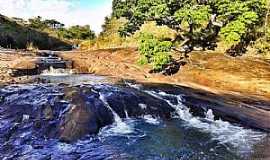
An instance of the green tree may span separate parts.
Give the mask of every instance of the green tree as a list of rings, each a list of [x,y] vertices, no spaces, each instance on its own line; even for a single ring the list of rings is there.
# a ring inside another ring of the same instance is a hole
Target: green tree
[[[120,29],[121,35],[128,36],[132,35],[146,21],[156,21],[158,25],[166,25],[179,32],[180,39],[185,40],[184,42],[195,45],[201,41],[204,41],[216,39],[220,37],[225,43],[230,48],[235,46],[242,42],[248,43],[252,40],[258,38],[256,34],[258,27],[263,25],[264,19],[266,12],[266,0],[150,0],[137,0],[131,5],[129,0],[124,1],[116,0],[114,2],[114,12],[117,17],[125,17],[129,20],[124,27]]]
[[[32,18],[28,20],[29,22],[29,27],[42,30],[43,29],[47,27],[42,20],[42,17],[38,16],[39,17]]]
[[[141,55],[139,62],[141,64],[151,64],[152,67],[154,71],[161,71],[164,69],[165,65],[169,63],[172,59],[170,53],[172,45],[173,44],[169,41],[164,41],[160,40],[152,34],[150,33],[141,33],[139,40],[139,51]]]
[[[113,8],[113,14],[112,12],[113,17],[119,18],[122,17],[127,17],[131,18],[132,16],[133,9],[136,5],[138,0],[113,0],[112,4]]]
[[[47,26],[53,29],[59,29],[64,27],[65,25],[54,19],[52,19],[46,20],[48,19],[44,20],[44,22],[43,23]]]
[[[72,40],[74,39],[81,40],[91,40],[96,38],[95,33],[91,30],[89,25],[81,26],[78,25],[74,26],[70,26],[72,27],[65,29],[67,28],[63,28],[61,29],[57,32],[59,37]]]
[[[256,32],[257,26],[261,25],[263,22],[263,16],[264,18],[266,4],[264,0],[248,0],[244,1],[240,0],[224,0],[220,1],[216,1],[214,4],[217,9],[218,13],[218,18],[225,24],[222,28],[220,34],[222,38],[226,43],[229,46],[233,46],[246,39],[251,34]]]

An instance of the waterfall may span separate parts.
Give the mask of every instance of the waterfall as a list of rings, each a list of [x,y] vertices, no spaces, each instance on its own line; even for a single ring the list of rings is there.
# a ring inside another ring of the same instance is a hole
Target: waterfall
[[[118,114],[113,110],[107,101],[105,96],[102,94],[101,93],[99,99],[102,101],[105,106],[106,107],[110,110],[113,115],[114,121],[113,127],[106,131],[110,134],[114,133],[115,135],[115,133],[122,134],[128,134],[132,132],[133,132],[132,128],[129,126],[123,121],[122,120]]]
[[[69,69],[56,69],[51,66],[50,66],[48,70],[43,71],[41,75],[46,76],[62,76],[69,75],[73,74],[73,71]]]

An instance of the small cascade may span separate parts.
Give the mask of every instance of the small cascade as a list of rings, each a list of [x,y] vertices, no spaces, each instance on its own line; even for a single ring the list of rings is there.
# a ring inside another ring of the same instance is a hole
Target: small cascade
[[[50,66],[48,70],[44,70],[41,75],[46,76],[61,76],[72,75],[73,73],[74,72],[70,69],[56,69],[52,66]]]
[[[118,114],[113,110],[107,101],[105,96],[101,94],[100,95],[99,99],[102,101],[105,106],[106,107],[111,111],[113,115],[114,121],[113,127],[106,131],[107,133],[112,134],[128,134],[133,132],[132,128],[129,126],[123,121],[122,120]]]
[[[172,107],[176,110],[176,115],[174,115],[178,118],[180,118],[186,121],[190,121],[194,122],[197,121],[192,115],[190,112],[189,108],[184,106],[182,103],[182,97],[179,95],[171,95],[164,92],[161,92],[157,93],[153,91],[144,91],[147,93],[161,100],[163,100],[165,101]],[[177,104],[174,104],[170,101],[162,97],[163,96],[167,96],[172,97],[177,99]]]
[[[213,121],[214,121],[215,116],[214,115],[212,110],[210,108],[205,114],[206,119]]]
[[[155,118],[151,115],[144,115],[143,118],[145,121],[146,122],[150,124],[157,125],[161,124],[160,123],[160,121],[156,118]]]
[[[187,124],[187,126],[197,128],[204,132],[212,134],[212,140],[216,140],[225,145],[229,144],[238,149],[240,153],[244,153],[249,152],[252,148],[252,146],[258,142],[267,135],[250,129],[246,129],[242,127],[231,124],[228,122],[220,120],[214,120],[214,115],[212,110],[210,108],[205,114],[205,118],[196,117],[191,114],[189,108],[182,104],[182,97],[179,95],[174,95],[163,92],[147,91],[143,91],[161,100],[165,101],[177,111],[175,117],[184,120]],[[175,98],[177,99],[177,104],[174,104],[170,101],[166,99],[166,97]]]
[[[128,114],[127,110],[124,110],[126,118],[126,119],[130,119],[128,115]]]

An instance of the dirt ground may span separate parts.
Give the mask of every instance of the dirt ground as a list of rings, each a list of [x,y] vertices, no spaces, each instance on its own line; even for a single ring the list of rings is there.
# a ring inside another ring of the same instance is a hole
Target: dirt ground
[[[182,85],[205,90],[218,94],[229,94],[260,98],[264,100],[270,100],[270,62],[262,59],[256,58],[241,57],[233,58],[220,53],[212,52],[194,52],[190,54],[190,57],[187,61],[188,63],[180,68],[179,72],[171,76],[165,76],[161,74],[150,74],[150,66],[141,66],[136,63],[139,57],[137,49],[128,49],[107,49],[92,51],[84,51],[86,52],[78,51],[61,53],[60,55],[65,59],[74,61],[74,67],[81,73],[93,73],[93,74],[110,76],[119,78],[135,80],[140,82],[163,83]]]

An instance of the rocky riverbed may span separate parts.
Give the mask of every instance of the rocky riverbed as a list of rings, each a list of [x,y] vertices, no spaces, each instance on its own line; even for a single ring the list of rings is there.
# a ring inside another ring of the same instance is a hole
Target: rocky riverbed
[[[228,57],[223,54],[213,52],[205,53],[193,52],[188,60],[186,65],[182,66],[176,74],[169,76],[165,76],[161,74],[149,74],[150,68],[149,66],[139,66],[137,62],[139,55],[136,49],[109,49],[105,50],[101,50],[81,52],[70,52],[59,54],[65,59],[74,61],[74,68],[83,73],[93,73],[99,75],[103,75],[121,78],[125,80],[129,79],[138,82],[170,84],[183,86],[187,87],[185,91],[193,93],[192,90],[196,91],[197,95],[201,95],[198,104],[208,100],[216,104],[214,106],[223,106],[221,107],[210,108],[223,115],[227,115],[226,118],[230,117],[231,121],[237,121],[256,128],[264,129],[269,131],[270,127],[270,107],[269,103],[270,99],[270,68],[269,62],[261,59],[252,59],[247,57],[237,58]],[[217,98],[222,96],[222,99]]]
[[[192,81],[198,78],[196,73],[193,77],[187,77],[188,73],[195,73],[198,69],[193,58],[189,64],[182,67],[178,74],[171,76],[147,73],[148,67],[142,68],[136,64],[136,54],[132,55],[130,50],[115,49],[117,50],[102,50],[96,51],[91,54],[83,52],[73,52],[57,53],[48,51],[37,54],[2,53],[3,69],[7,77],[11,76],[10,69],[26,76],[28,80],[23,82],[21,76],[8,78],[0,90],[0,141],[4,143],[0,147],[0,158],[9,159],[40,159],[64,157],[68,159],[173,159],[177,158],[184,159],[192,158],[197,159],[269,159],[269,148],[270,114],[268,93],[268,73],[267,62],[256,60],[258,67],[254,70],[261,70],[261,73],[244,70],[236,74],[227,68],[222,69],[213,63],[217,70],[201,69],[199,76],[205,80]],[[222,71],[226,75],[239,75],[232,80],[225,76],[223,84],[218,77],[213,77],[215,72],[217,76]],[[256,84],[250,88],[246,86],[253,82],[259,82],[247,78],[252,74],[260,79],[260,83]],[[212,59],[200,64],[207,66],[208,61],[212,63],[218,57],[213,55]],[[72,61],[73,65],[69,69],[65,69],[67,64]],[[89,75],[84,73],[93,73],[106,76]],[[248,63],[255,62],[247,59],[242,62]],[[245,77],[242,81],[233,81]],[[264,93],[259,89],[264,86]],[[65,57],[65,61],[57,56]],[[239,89],[234,86],[238,82]],[[41,73],[42,75],[28,76]],[[206,77],[212,82],[205,81]],[[243,80],[248,84],[243,85]],[[21,80],[16,82],[15,78]],[[183,76],[179,79],[179,74]],[[183,79],[187,80],[183,84]],[[233,63],[238,64],[237,60]],[[82,144],[86,145],[81,148]]]
[[[245,127],[236,123],[227,122],[225,117],[210,108],[217,105],[209,101],[204,100],[202,93],[199,94],[193,90],[175,86],[155,84],[137,84],[133,82],[127,82],[115,84],[106,82],[106,78],[88,75],[64,75],[60,76],[40,76],[51,83],[41,83],[17,85],[12,85],[1,88],[0,93],[1,98],[0,109],[0,159],[20,159],[78,159],[82,160],[91,159],[95,160],[102,159],[185,159],[207,159],[211,160],[220,159],[240,160],[251,159],[268,159],[269,136],[267,133]],[[209,97],[209,100],[218,97]],[[63,79],[60,84],[58,79]]]
[[[52,51],[47,51],[47,50],[31,52],[32,51],[26,51],[6,49],[2,49],[1,51],[0,49],[0,85],[13,84],[19,84],[33,82],[35,78],[35,76],[40,74],[45,70],[61,68],[64,69],[68,68],[71,69],[72,67],[72,62],[70,61],[65,61],[60,58]]]

